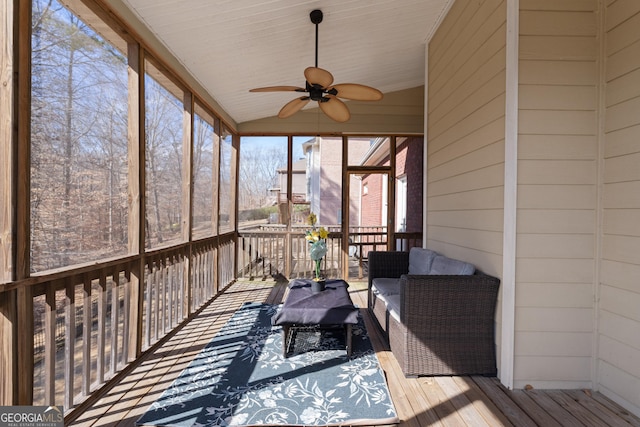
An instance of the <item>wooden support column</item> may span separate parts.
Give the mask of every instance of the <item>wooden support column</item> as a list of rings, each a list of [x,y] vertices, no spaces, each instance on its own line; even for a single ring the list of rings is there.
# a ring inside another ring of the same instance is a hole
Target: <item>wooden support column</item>
[[[284,262],[284,273],[286,278],[291,278],[292,272],[293,248],[293,243],[292,226],[291,222],[293,207],[293,186],[292,182],[293,178],[293,136],[289,134],[287,142],[287,186],[286,191],[287,203],[286,228],[287,232],[284,238],[284,246],[283,251],[285,259]],[[279,203],[279,194],[278,199],[277,203]]]
[[[15,222],[12,209],[13,202],[15,198],[14,187],[15,158],[14,153],[14,143],[16,136],[13,129],[14,117],[14,81],[13,16],[13,5],[11,1],[0,0],[0,39],[2,43],[0,47],[0,283],[10,282],[12,278],[14,256],[13,255],[13,230]]]
[[[181,223],[182,241],[191,243],[192,239],[193,209],[193,158],[194,124],[194,103],[192,94],[186,90],[183,97],[183,140],[182,163],[182,203]],[[193,286],[192,273],[192,264],[194,255],[193,246],[189,246],[188,254],[182,259],[183,271],[183,283],[177,284],[184,289],[189,289]]]
[[[238,203],[239,181],[239,164],[240,142],[240,136],[234,132],[232,139],[231,173],[231,191],[230,200],[233,205],[230,210],[230,214],[234,217],[230,219],[230,223],[232,226],[235,237],[234,241],[237,242],[238,220]],[[236,278],[238,269],[237,256],[234,256],[233,265],[233,277]],[[234,245],[237,249],[237,243]]]
[[[13,232],[15,224],[12,207],[15,199],[14,185],[15,164],[14,149],[16,138],[13,128],[14,118],[14,97],[15,93],[14,66],[14,2],[10,0],[0,0],[0,186],[0,283],[8,283],[13,279],[14,265],[14,248]],[[15,377],[17,372],[16,357],[16,340],[14,324],[17,316],[16,309],[16,300],[17,294],[15,290],[0,292],[0,372],[6,373],[0,377],[0,405],[12,405],[16,398],[14,391]]]
[[[219,236],[219,219],[220,193],[219,189],[220,181],[221,149],[222,122],[217,118],[214,118],[215,123],[214,128],[213,154],[212,181],[212,188],[214,192],[212,199],[212,217],[213,236]],[[217,239],[218,243],[214,251],[213,261],[214,273],[214,292],[217,293],[219,289],[219,239]],[[192,298],[190,294],[189,299],[190,308],[192,306],[191,302]],[[190,287],[189,292],[192,292]]]
[[[145,240],[145,147],[144,120],[145,114],[144,97],[144,59],[142,49],[138,43],[128,43],[128,50],[128,193],[128,222],[128,253],[133,254],[143,255]],[[129,316],[130,320],[128,334],[128,341],[129,345],[127,359],[132,360],[136,358],[141,354],[142,344],[142,322],[144,286],[144,256],[140,256],[138,260],[133,262],[131,267]]]
[[[390,170],[388,174],[387,215],[387,250],[397,250],[395,238],[395,208],[396,200],[395,195],[396,173],[396,155],[397,149],[395,136],[391,136],[389,142],[389,150]]]
[[[185,91],[183,99],[183,139],[182,162],[182,204],[181,223],[182,240],[189,243],[192,239],[193,184],[193,123],[194,119],[193,110],[193,97],[190,92]]]
[[[349,279],[349,238],[350,210],[350,182],[351,178],[348,169],[348,137],[343,135],[342,140],[342,206],[341,210],[342,214],[341,229],[342,234],[341,245],[342,276],[345,280]]]
[[[17,133],[12,140],[13,150],[17,155],[15,163],[16,169],[12,174],[14,185],[16,214],[14,227],[15,233],[15,272],[12,279],[17,280],[28,278],[30,274],[30,188],[31,116],[31,3],[17,0],[13,2],[15,15],[13,21],[18,26],[12,33],[17,36],[17,92],[14,96],[13,105],[17,105],[12,122],[17,124]],[[18,358],[13,365],[17,370],[14,374],[15,381],[14,385],[17,392],[14,404],[31,405],[33,401],[33,366],[34,362],[33,351],[34,324],[33,313],[33,290],[24,284],[16,290],[16,318],[14,319],[13,330],[17,347],[13,350],[10,357]]]

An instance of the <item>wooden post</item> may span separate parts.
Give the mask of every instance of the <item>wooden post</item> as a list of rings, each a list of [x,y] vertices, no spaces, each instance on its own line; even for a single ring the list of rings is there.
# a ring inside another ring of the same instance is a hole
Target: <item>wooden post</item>
[[[387,250],[391,251],[396,250],[395,233],[395,211],[394,207],[396,202],[395,198],[396,166],[396,137],[391,135],[389,143],[390,169],[388,176],[387,225]]]
[[[128,108],[128,204],[128,253],[133,254],[143,255],[146,229],[144,225],[145,169],[144,119],[145,115],[144,98],[144,60],[142,50],[138,43],[128,43]],[[128,360],[133,360],[141,354],[142,344],[142,322],[144,286],[144,256],[140,256],[139,260],[131,265],[129,318],[131,319],[128,338],[129,346],[127,356]]]
[[[233,227],[233,232],[236,237],[233,241],[237,242],[238,218],[238,203],[239,181],[239,165],[240,143],[240,136],[234,132],[232,142],[231,173],[231,192],[230,199],[233,205],[230,210],[230,213],[233,217],[230,222]],[[233,278],[236,278],[237,274],[237,244],[234,245],[234,260],[232,261],[233,267]],[[226,286],[228,283],[224,283]]]
[[[181,229],[182,235],[182,240],[189,243],[192,239],[193,189],[192,181],[193,181],[193,123],[194,119],[193,108],[193,98],[190,92],[185,90],[183,100],[183,140],[182,163],[182,225]]]
[[[14,42],[13,31],[14,1],[0,1],[0,138],[0,283],[10,282],[13,278],[14,264],[15,259],[14,252],[13,232],[15,224],[12,209],[15,200],[14,185],[15,164],[14,149],[16,138],[13,128],[14,118],[14,96],[15,92],[14,69]],[[13,290],[0,293],[0,356],[0,372],[6,373],[0,377],[0,405],[13,405],[16,399],[15,377],[17,373],[16,356],[15,324],[16,316],[17,292]]]
[[[293,136],[289,134],[287,144],[287,186],[286,190],[287,204],[286,227],[287,231],[285,237],[284,242],[283,254],[285,258],[284,269],[286,278],[291,278],[292,272],[293,246],[292,226],[291,222],[293,205],[293,196],[292,181],[293,177],[292,173],[293,157]],[[279,194],[278,196],[278,204],[279,202]]]
[[[14,1],[14,9],[18,13],[17,26],[18,44],[17,61],[18,73],[17,106],[17,134],[13,141],[13,150],[17,151],[16,171],[12,175],[16,177],[14,190],[16,195],[16,221],[15,226],[16,238],[15,273],[14,280],[28,278],[30,274],[30,216],[31,208],[30,204],[31,102],[31,2]],[[13,333],[17,335],[17,344],[10,356],[17,358],[15,378],[15,385],[18,391],[16,403],[22,405],[31,405],[33,401],[33,330],[34,326],[33,315],[33,293],[31,287],[18,287],[16,299],[17,307]],[[15,114],[13,120],[15,124]]]
[[[183,100],[183,145],[182,168],[182,219],[181,224],[182,240],[186,242],[192,242],[193,208],[193,160],[194,126],[194,102],[192,94],[185,90]],[[193,259],[196,255],[192,245],[189,245],[186,255],[182,254],[182,261],[183,275],[184,283],[180,285],[189,289],[193,286],[192,273],[192,265]],[[176,300],[176,304],[182,303]]]
[[[342,193],[342,220],[341,229],[342,235],[341,242],[342,276],[345,280],[349,281],[349,234],[350,214],[349,210],[350,204],[350,176],[348,168],[348,136],[342,136]]]
[[[212,200],[212,224],[214,236],[219,236],[219,229],[220,185],[220,178],[221,152],[222,126],[221,122],[218,118],[214,118],[215,125],[214,126],[213,156],[212,179],[212,186],[214,193]],[[214,250],[213,263],[214,272],[213,274],[214,286],[214,292],[217,293],[219,289],[219,253],[220,241],[218,237]],[[189,295],[190,307],[189,315],[190,314],[192,305],[191,303],[193,296]],[[190,287],[189,292],[193,292]]]

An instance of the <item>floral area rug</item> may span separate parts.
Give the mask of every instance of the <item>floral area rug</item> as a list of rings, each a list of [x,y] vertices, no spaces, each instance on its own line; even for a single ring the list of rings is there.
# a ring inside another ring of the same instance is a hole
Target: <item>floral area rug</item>
[[[328,329],[294,329],[295,340],[287,358],[283,357],[281,327],[271,325],[271,317],[280,309],[278,305],[246,303],[232,317],[213,339],[137,422],[138,425],[171,426],[324,425],[376,425],[397,423],[398,419],[381,369],[360,316],[358,325],[353,327],[353,351],[350,360],[345,353],[344,328]]]

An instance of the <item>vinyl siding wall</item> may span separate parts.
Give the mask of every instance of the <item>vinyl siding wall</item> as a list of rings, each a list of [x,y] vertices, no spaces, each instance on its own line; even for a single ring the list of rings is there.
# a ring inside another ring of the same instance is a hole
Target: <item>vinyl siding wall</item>
[[[513,387],[598,389],[637,415],[640,410],[640,0],[519,0],[517,189],[514,344]],[[427,46],[427,246],[448,255],[475,263],[482,270],[501,277],[503,212],[505,110],[505,5],[498,1],[485,0],[471,1],[456,0]],[[498,318],[498,345],[503,320]]]
[[[519,388],[529,384],[537,388],[590,388],[592,379],[594,314],[593,300],[595,277],[598,181],[598,79],[597,0],[558,0],[554,1],[520,0],[519,69],[518,176],[516,262],[516,285],[514,387]]]
[[[606,72],[604,78],[606,85],[605,98],[602,199],[602,253],[601,258],[598,317],[599,321],[598,381],[601,391],[640,414],[640,1],[607,0],[605,18],[605,43]]]
[[[484,272],[499,277],[502,270],[504,149],[506,2],[500,0],[456,1],[428,45],[427,152],[428,161],[427,172],[427,247],[451,257],[471,262]],[[497,331],[497,343],[500,344],[500,327]]]

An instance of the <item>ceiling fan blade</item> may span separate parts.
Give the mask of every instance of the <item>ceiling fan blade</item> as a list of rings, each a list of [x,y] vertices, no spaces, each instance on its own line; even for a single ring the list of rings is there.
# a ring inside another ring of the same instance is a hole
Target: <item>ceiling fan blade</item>
[[[268,87],[256,88],[252,89],[248,92],[266,92],[287,91],[294,91],[305,92],[305,89],[299,87],[293,86],[270,86],[272,87]]]
[[[307,67],[304,72],[304,76],[308,83],[313,84],[317,84],[324,88],[330,86],[333,82],[333,77],[331,73],[323,69],[315,67]]]
[[[345,122],[349,120],[350,116],[350,112],[345,103],[336,97],[332,95],[326,95],[329,99],[329,101],[323,102],[319,102],[320,109],[329,117],[334,120],[338,122]]]
[[[286,118],[291,116],[297,112],[305,106],[311,99],[307,96],[302,96],[304,97],[297,98],[291,101],[284,105],[278,114],[278,118]]]
[[[347,84],[336,84],[327,90],[336,89],[337,92],[336,97],[352,100],[363,101],[377,101],[383,98],[382,92],[377,89],[367,86],[359,84],[345,83]]]

